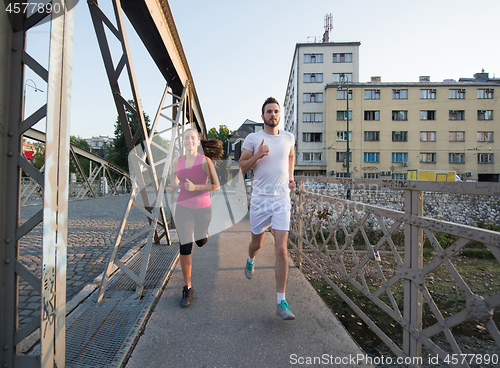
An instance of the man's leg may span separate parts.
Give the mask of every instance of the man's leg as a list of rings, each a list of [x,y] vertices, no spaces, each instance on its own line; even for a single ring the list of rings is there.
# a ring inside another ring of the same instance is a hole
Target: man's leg
[[[275,266],[276,288],[278,293],[285,293],[288,273],[288,254],[287,249],[288,231],[280,230],[274,230],[275,250]]]
[[[252,233],[250,234],[252,235],[250,244],[249,245],[249,257],[254,259],[256,255],[260,249],[262,247],[265,235],[265,232],[262,233],[257,235]]]
[[[275,254],[276,258],[275,271],[277,294],[277,303],[276,315],[285,320],[292,320],[296,318],[291,311],[289,306],[285,298],[285,294],[288,272],[288,256],[287,247],[288,231],[284,230],[274,230],[275,244]]]
[[[245,268],[245,275],[247,279],[251,279],[253,275],[254,271],[255,257],[261,247],[262,247],[265,235],[265,232],[257,235],[252,233],[251,240],[249,246],[248,256]]]

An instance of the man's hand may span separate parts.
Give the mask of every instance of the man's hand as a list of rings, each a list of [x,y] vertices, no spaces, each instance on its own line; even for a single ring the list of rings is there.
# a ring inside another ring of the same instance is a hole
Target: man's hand
[[[289,188],[290,190],[294,190],[296,188],[296,184],[293,178],[290,178],[289,181]]]
[[[192,183],[189,179],[186,179],[185,188],[188,191],[195,191],[196,189],[196,185]]]
[[[264,139],[263,139],[259,147],[257,152],[256,153],[258,159],[260,159],[268,155],[269,153],[269,147],[268,145],[264,145]]]

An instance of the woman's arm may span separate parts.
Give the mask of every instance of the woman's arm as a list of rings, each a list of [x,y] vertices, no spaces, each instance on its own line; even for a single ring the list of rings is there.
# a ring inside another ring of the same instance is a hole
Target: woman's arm
[[[170,183],[167,189],[168,193],[170,194],[174,193],[174,192],[178,185],[177,170],[178,158],[180,157],[175,157],[177,158],[174,158],[172,166],[172,183]]]
[[[204,156],[202,164],[202,170],[209,176],[210,183],[204,184],[195,185],[190,181],[186,179],[186,190],[191,191],[215,191],[220,189],[220,184],[216,173],[215,168],[210,158]]]

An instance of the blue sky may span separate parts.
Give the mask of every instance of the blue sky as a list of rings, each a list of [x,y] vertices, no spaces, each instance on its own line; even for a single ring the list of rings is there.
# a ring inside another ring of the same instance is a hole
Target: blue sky
[[[234,131],[247,119],[260,121],[260,106],[267,96],[273,96],[283,101],[296,43],[311,41],[315,37],[319,41],[323,31],[323,17],[330,12],[333,16],[333,29],[329,41],[360,41],[360,82],[368,82],[371,76],[382,76],[382,82],[416,82],[421,75],[429,75],[433,82],[472,76],[483,68],[493,76],[500,77],[500,50],[499,46],[500,24],[496,18],[500,12],[500,0],[423,0],[419,1],[377,0],[328,1],[324,0],[264,0],[243,1],[169,0],[170,5],[190,67],[208,129],[224,124]],[[88,138],[95,135],[113,135],[117,115],[111,94],[86,1],[81,0],[75,8],[75,23],[71,119],[70,134]],[[166,84],[129,23],[127,34],[132,52],[133,65],[144,110],[153,119]],[[49,24],[33,28],[28,34],[27,48],[46,68],[48,64]],[[27,69],[28,86],[36,85],[42,92],[26,86],[26,108],[28,115],[46,101],[46,84]],[[109,1],[100,0],[99,4],[109,18],[112,13]],[[130,92],[122,89],[125,98],[131,98]],[[45,130],[43,121],[34,128]]]

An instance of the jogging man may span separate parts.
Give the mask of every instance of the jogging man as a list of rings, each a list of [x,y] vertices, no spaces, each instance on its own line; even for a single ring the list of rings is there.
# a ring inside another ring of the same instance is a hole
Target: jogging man
[[[250,212],[250,220],[252,237],[250,242],[245,274],[248,279],[252,278],[254,271],[255,257],[263,244],[266,229],[271,225],[274,233],[276,262],[275,271],[277,294],[277,307],[276,314],[284,320],[296,319],[285,298],[285,292],[288,273],[288,260],[287,243],[290,221],[290,200],[289,191],[295,189],[295,183],[293,178],[294,158],[294,146],[295,140],[293,134],[277,128],[280,121],[280,107],[278,102],[274,97],[269,97],[262,106],[262,118],[264,122],[264,129],[258,132],[250,134],[245,138],[239,164],[243,175],[253,169],[254,175]]]

